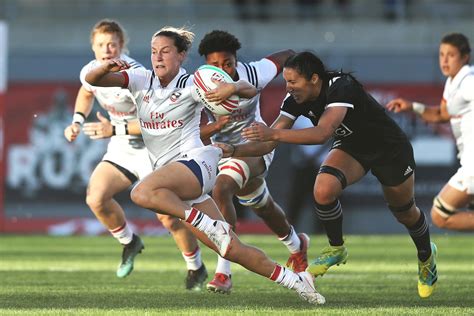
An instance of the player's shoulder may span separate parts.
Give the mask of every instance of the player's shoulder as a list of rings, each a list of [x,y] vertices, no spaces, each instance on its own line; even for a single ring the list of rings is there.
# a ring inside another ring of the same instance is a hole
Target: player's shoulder
[[[470,66],[467,72],[465,77],[463,79],[465,80],[462,80],[461,84],[468,86],[472,89],[474,82],[474,66]]]
[[[256,65],[251,63],[242,62],[238,61],[236,69],[240,79],[243,79],[247,81],[253,85],[256,86],[258,85],[258,74]]]
[[[354,94],[364,88],[362,86],[351,74],[342,73],[335,76],[329,80],[328,96],[335,95],[345,95]]]
[[[290,107],[296,106],[298,105],[294,98],[291,94],[287,93],[282,102],[284,107],[285,107],[292,106]]]
[[[193,76],[190,74],[186,73],[182,73],[178,75],[178,78],[175,85],[176,88],[180,88],[180,89],[191,86],[193,83]]]

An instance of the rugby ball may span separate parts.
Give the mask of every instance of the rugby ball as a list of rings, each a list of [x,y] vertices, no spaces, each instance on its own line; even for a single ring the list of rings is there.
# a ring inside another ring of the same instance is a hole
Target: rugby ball
[[[218,85],[213,81],[230,83],[234,82],[230,76],[223,70],[217,67],[209,65],[204,65],[199,67],[194,74],[194,83],[197,94],[204,106],[212,112],[218,115],[228,115],[238,108],[239,104],[239,98],[237,95],[233,95],[221,103],[212,102],[206,99],[205,92],[214,89]]]

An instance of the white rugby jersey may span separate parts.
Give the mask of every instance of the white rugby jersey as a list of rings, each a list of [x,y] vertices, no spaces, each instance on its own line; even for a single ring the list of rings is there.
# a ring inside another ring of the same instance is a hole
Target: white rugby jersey
[[[474,160],[474,68],[469,65],[464,65],[454,78],[448,78],[446,82],[443,94],[443,98],[446,102],[447,106],[447,110],[451,117],[450,121],[453,133],[455,137],[457,146],[459,152],[458,157],[461,161],[461,165],[473,164]]]
[[[204,146],[200,138],[200,132],[199,128],[202,106],[196,93],[189,74],[181,68],[178,74],[166,87],[162,87],[159,80],[152,71],[141,68],[123,71],[126,80],[126,84],[136,101],[142,135],[154,169],[158,168],[185,155],[191,149]]]
[[[238,62],[236,68],[239,78],[247,81],[257,88],[258,94],[250,99],[245,99],[241,98],[239,102],[239,108],[231,114],[231,121],[225,125],[223,129],[211,137],[212,142],[221,142],[235,144],[241,143],[245,141],[242,137],[241,134],[242,129],[250,125],[253,121],[263,122],[260,113],[260,108],[259,104],[260,92],[271,80],[275,78],[278,73],[278,69],[274,62],[266,58],[264,58],[258,61],[249,63],[250,64]],[[216,121],[215,115],[206,109],[206,114],[211,122]]]

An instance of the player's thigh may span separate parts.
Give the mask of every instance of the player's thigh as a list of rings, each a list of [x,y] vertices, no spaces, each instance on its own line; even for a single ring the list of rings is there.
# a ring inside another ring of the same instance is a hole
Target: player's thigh
[[[124,173],[111,163],[105,161],[101,161],[94,170],[89,181],[89,191],[95,194],[98,194],[102,196],[111,197],[117,193],[123,191],[129,187],[133,183]]]
[[[139,184],[140,190],[151,191],[162,189],[167,189],[174,192],[176,194],[183,200],[190,200],[202,195],[202,187],[196,175],[184,164],[180,162],[172,162],[154,171],[143,179]]]
[[[264,182],[264,177],[266,173],[267,166],[266,165],[263,157],[247,157],[245,161],[249,167],[250,171],[250,178],[246,185],[236,194],[241,195],[247,195],[257,190]]]
[[[456,209],[463,208],[467,206],[472,200],[473,196],[466,193],[466,191],[461,191],[447,183],[441,190],[438,195],[445,203]]]
[[[342,173],[346,181],[346,185],[350,185],[360,180],[366,173],[366,171],[362,165],[353,157],[345,151],[337,149],[334,149],[330,151],[321,166],[328,166],[336,169]],[[323,171],[322,173],[318,173],[315,182],[314,191],[320,190],[325,187],[332,188],[340,192],[343,189],[341,181],[334,175]]]
[[[238,190],[245,189],[244,191],[247,192],[246,188],[253,179],[262,175],[266,172],[266,165],[264,159],[261,157],[236,157],[234,158],[226,159],[224,163],[219,165],[219,173],[216,185],[218,186],[232,188],[232,192],[237,192]],[[235,182],[235,186],[231,184]]]

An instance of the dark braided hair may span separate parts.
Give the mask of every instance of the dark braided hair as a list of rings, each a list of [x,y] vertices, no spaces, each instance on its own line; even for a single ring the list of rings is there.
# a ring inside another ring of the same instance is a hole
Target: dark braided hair
[[[350,77],[358,84],[362,86],[352,75],[351,73],[347,73],[340,71],[330,71],[326,70],[325,66],[321,59],[311,52],[305,51],[289,57],[284,65],[284,68],[291,68],[295,70],[307,80],[310,81],[313,75],[313,74],[317,74],[323,81],[323,87],[326,89],[329,85],[330,80],[336,77],[346,75]]]
[[[198,51],[201,56],[206,56],[209,54],[216,52],[228,52],[236,56],[236,52],[241,48],[241,44],[237,38],[233,35],[225,31],[218,30],[214,30],[204,36],[199,45]]]

